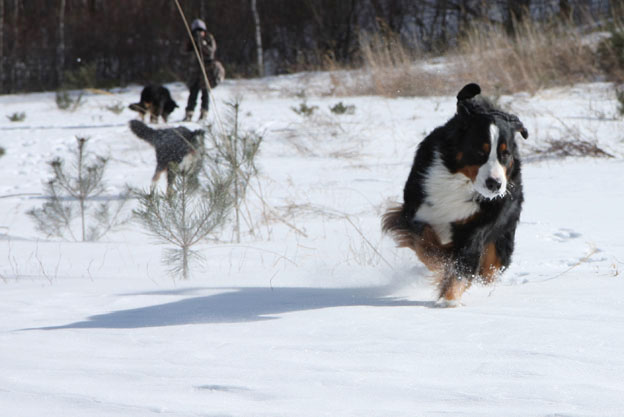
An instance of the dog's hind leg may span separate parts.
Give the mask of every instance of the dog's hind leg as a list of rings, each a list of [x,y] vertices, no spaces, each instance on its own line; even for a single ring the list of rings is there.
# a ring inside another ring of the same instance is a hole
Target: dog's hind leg
[[[152,178],[152,180],[150,190],[152,194],[155,190],[158,184],[160,177],[163,172],[167,171],[167,167],[165,166],[158,165]]]
[[[156,109],[156,118],[158,123],[158,119],[160,116],[162,117],[164,122],[166,123],[167,122],[167,118],[164,111],[164,103],[160,103]]]
[[[171,195],[173,192],[173,186],[175,179],[175,175],[176,177],[175,171],[171,169],[167,169],[167,195]]]
[[[150,122],[153,123],[157,123],[158,121],[158,117],[156,113],[155,114],[156,110],[153,103],[149,102],[151,103],[145,103],[146,111],[149,113],[150,117]]]

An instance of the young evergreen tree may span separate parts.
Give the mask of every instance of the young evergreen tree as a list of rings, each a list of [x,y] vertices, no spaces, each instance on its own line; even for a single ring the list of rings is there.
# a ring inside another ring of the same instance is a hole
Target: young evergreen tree
[[[228,110],[223,130],[220,134],[209,130],[208,135],[212,145],[211,150],[206,154],[211,166],[219,166],[229,172],[232,179],[233,195],[233,201],[235,213],[235,227],[236,241],[240,243],[241,221],[241,206],[245,198],[247,189],[250,181],[257,172],[255,162],[263,137],[255,131],[243,131],[240,126],[240,98],[236,98],[233,102],[226,103]]]
[[[126,191],[120,195],[115,206],[110,200],[96,204],[94,199],[102,194],[106,188],[103,180],[107,159],[100,156],[95,156],[86,151],[87,138],[77,137],[77,148],[74,152],[75,159],[71,167],[67,168],[62,159],[56,158],[49,163],[53,174],[52,178],[44,186],[49,197],[42,207],[33,209],[28,212],[36,224],[37,229],[49,236],[55,236],[74,240],[89,241],[97,240],[113,228],[127,222],[119,216],[130,194]]]
[[[224,223],[233,203],[231,189],[233,180],[229,174],[213,169],[198,170],[192,167],[181,169],[173,163],[167,168],[174,173],[172,182],[166,193],[155,190],[137,193],[139,208],[134,210],[135,217],[146,227],[147,231],[162,243],[173,246],[164,251],[163,262],[168,265],[171,276],[180,276],[188,280],[192,261],[201,259],[200,254],[192,249],[196,244],[210,236]]]

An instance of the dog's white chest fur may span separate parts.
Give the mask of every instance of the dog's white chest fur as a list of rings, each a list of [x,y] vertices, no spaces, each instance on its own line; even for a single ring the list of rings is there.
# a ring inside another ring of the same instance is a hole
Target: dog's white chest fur
[[[415,220],[430,224],[437,234],[441,244],[449,244],[452,240],[452,232],[451,223],[469,218],[479,210],[479,206],[475,200],[475,191],[474,186],[470,179],[464,175],[459,173],[453,174],[447,169],[437,152],[424,183],[425,199],[415,215]]]

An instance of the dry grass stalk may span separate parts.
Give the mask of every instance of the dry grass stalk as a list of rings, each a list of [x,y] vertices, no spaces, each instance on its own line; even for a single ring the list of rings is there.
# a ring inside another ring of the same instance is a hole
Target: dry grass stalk
[[[487,90],[508,93],[523,91],[535,92],[542,88],[564,85],[596,79],[601,73],[594,50],[585,42],[579,30],[573,25],[559,22],[555,23],[540,23],[527,20],[517,26],[517,33],[512,37],[501,26],[489,25],[475,25],[460,42],[458,49],[459,64],[457,77],[476,80]]]
[[[447,52],[445,65],[438,67],[428,65],[427,56],[421,52],[408,49],[398,35],[388,30],[361,36],[359,50],[363,67],[361,71],[352,73],[351,79],[336,76],[332,78],[334,94],[343,95],[380,95],[392,97],[454,94],[459,86],[471,81],[477,82],[487,91],[503,94],[525,91],[533,93],[544,88],[594,81],[605,77],[605,62],[611,62],[618,52],[608,45],[597,52],[597,37],[588,37],[576,23],[563,20],[539,22],[528,19],[515,25],[517,31],[511,36],[503,26],[485,22],[474,22],[471,28],[463,33],[456,46]],[[620,28],[619,20],[613,18],[616,29]],[[598,21],[586,27],[599,27]]]
[[[357,93],[364,95],[379,95],[391,97],[410,96],[424,96],[439,93],[450,93],[447,74],[426,71],[421,67],[415,64],[415,60],[425,58],[418,52],[410,52],[405,48],[396,34],[386,31],[381,34],[363,35],[360,39],[360,51],[364,65],[364,73],[356,84]]]

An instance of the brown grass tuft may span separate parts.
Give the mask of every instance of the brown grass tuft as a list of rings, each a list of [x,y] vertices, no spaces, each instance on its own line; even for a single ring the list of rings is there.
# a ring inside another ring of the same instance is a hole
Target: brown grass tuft
[[[608,76],[603,62],[614,62],[613,54],[618,54],[618,47],[599,47],[599,38],[588,36],[574,23],[563,20],[547,22],[536,22],[528,19],[515,25],[517,31],[513,35],[508,33],[503,26],[484,22],[473,24],[469,30],[465,31],[455,47],[448,51],[440,65],[420,51],[407,48],[397,34],[384,30],[376,34],[367,34],[360,37],[360,52],[362,69],[349,77],[332,76],[333,93],[339,95],[379,95],[391,97],[455,94],[458,88],[465,83],[474,82],[480,83],[484,90],[496,95],[525,91],[533,93],[541,89],[603,79]]]
[[[425,71],[422,67],[414,62],[421,60],[426,57],[418,51],[410,51],[402,43],[397,35],[388,31],[377,34],[360,36],[360,52],[363,63],[363,73],[358,81],[357,86],[358,93],[364,95],[379,95],[391,97],[412,96],[424,96],[441,93],[451,93],[454,88],[449,88],[447,74]]]
[[[463,78],[470,78],[480,83],[485,90],[494,91],[498,93],[511,93],[521,91],[535,92],[544,88],[567,85],[579,82],[596,80],[602,72],[597,62],[595,50],[584,38],[578,28],[568,23],[557,22],[553,23],[541,23],[527,20],[518,26],[515,36],[509,35],[502,26],[490,25],[475,25],[460,42],[458,48],[458,77]]]

